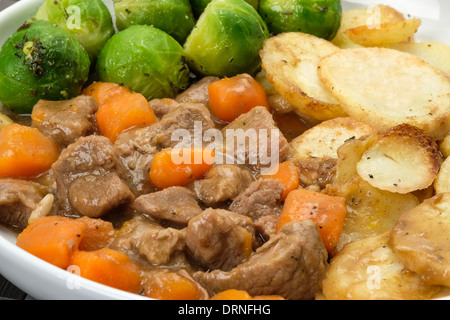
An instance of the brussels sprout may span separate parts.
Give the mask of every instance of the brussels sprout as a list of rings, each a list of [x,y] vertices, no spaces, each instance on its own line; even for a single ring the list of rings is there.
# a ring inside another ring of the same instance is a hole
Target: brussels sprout
[[[191,3],[193,11],[196,17],[199,17],[206,7],[212,0],[191,0]],[[244,0],[253,6],[256,10],[258,10],[259,2],[261,0]]]
[[[270,32],[276,35],[283,32],[296,32],[298,31],[314,35],[327,40],[331,40],[336,34],[341,24],[342,8],[340,0],[260,0],[259,13],[266,22]]]
[[[254,8],[243,0],[213,0],[207,7],[201,16],[192,32],[187,39],[184,46],[189,65],[192,71],[200,75],[225,76],[232,76],[241,73],[255,74],[259,70],[261,63],[259,52],[262,48],[264,40],[269,37],[267,26]]]
[[[114,7],[116,15],[116,24],[118,29],[122,30],[132,25],[151,25],[166,32],[182,44],[191,31],[195,24],[195,21],[189,0],[114,0]]]
[[[54,100],[61,100],[70,98],[80,94],[82,87],[88,78],[90,65],[89,56],[77,40],[66,31],[57,27],[48,21],[40,20],[29,20],[6,41],[0,52],[0,100],[6,106],[17,113],[30,113],[33,107],[39,99]]]
[[[122,84],[134,91],[142,94],[149,100],[155,98],[174,97],[179,90],[184,90],[189,85],[190,73],[184,54],[182,46],[173,38],[162,30],[146,25],[135,25],[117,33],[109,40],[99,54],[97,62],[97,71],[100,81]]]
[[[72,34],[73,37],[77,39],[89,55],[92,62],[107,41],[115,32],[111,14],[109,10],[102,0],[46,0],[35,15],[35,18],[49,21]]]

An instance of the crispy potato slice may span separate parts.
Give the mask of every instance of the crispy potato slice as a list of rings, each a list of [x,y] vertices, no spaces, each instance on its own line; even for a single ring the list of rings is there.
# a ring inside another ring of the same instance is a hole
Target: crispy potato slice
[[[328,41],[306,34],[298,32],[292,32],[278,35],[265,41],[263,48],[260,53],[262,60],[262,68],[265,70],[267,78],[276,90],[280,94],[285,98],[287,102],[296,108],[302,113],[313,117],[320,120],[327,120],[337,117],[346,116],[341,107],[336,100],[324,87],[318,76],[317,70],[319,61],[323,57],[340,49]]]
[[[443,157],[449,157],[450,155],[450,134],[447,134],[445,138],[441,141],[440,141],[439,145],[441,153],[445,156]]]
[[[424,41],[426,42],[416,42],[400,43],[393,45],[389,46],[389,48],[395,49],[400,51],[407,52],[416,56],[422,59],[426,62],[438,69],[442,70],[448,75],[450,75],[450,46],[440,42]]]
[[[363,136],[376,134],[376,130],[370,126],[366,124],[349,117],[339,117],[322,122],[308,130],[290,142],[290,148],[288,158],[295,163],[305,159],[328,158],[338,158],[337,152],[338,148],[350,139],[358,139]]]
[[[431,198],[426,200],[418,206],[403,213],[399,218],[390,235],[389,243],[393,250],[404,264],[407,269],[420,274],[427,283],[435,285],[442,285],[450,287],[450,252],[449,248],[450,240],[450,192],[439,194]]]
[[[346,183],[341,185],[328,185],[323,192],[331,195],[345,197],[348,211],[338,245],[336,247],[336,252],[339,252],[348,243],[391,230],[400,215],[406,210],[413,208],[419,204],[419,200],[413,194],[402,194],[385,191],[373,187],[358,176],[355,176]]]
[[[345,11],[342,15],[341,26],[332,42],[334,44],[342,49],[362,47],[362,46],[354,42],[347,36],[346,31],[350,29],[365,26],[370,29],[377,28],[383,23],[392,23],[404,21],[404,16],[398,11],[390,6],[382,5],[375,6],[364,9],[353,9]]]
[[[391,129],[381,135],[363,155],[357,166],[357,172],[362,178],[371,185],[382,190],[405,194],[414,191],[428,188],[433,182],[437,176],[442,161],[437,143],[424,131],[414,126],[406,124],[402,124]]]
[[[370,125],[382,132],[399,124],[406,123],[416,126],[428,132],[434,140],[441,140],[450,130],[450,78],[443,72],[433,67],[414,55],[387,48],[358,48],[337,51],[323,58],[319,64],[319,75],[326,88],[333,94],[340,103],[343,109],[352,117]]]
[[[442,164],[438,175],[434,183],[434,189],[437,194],[439,193],[443,193],[450,192],[450,158],[446,158],[446,159]]]
[[[331,260],[323,285],[322,292],[326,299],[331,300],[406,300],[429,299],[441,289],[437,286],[431,286],[425,283],[418,274],[405,270],[404,266],[396,255],[387,244],[389,237],[389,231],[381,234],[363,239],[349,244]]]
[[[349,29],[346,30],[345,33],[351,41],[365,47],[375,47],[388,46],[394,44],[406,42],[410,41],[418,30],[421,24],[421,20],[416,18],[402,21],[383,23],[376,27],[364,25]]]
[[[313,186],[323,188],[334,179],[335,169],[338,157],[337,150],[342,145],[348,140],[357,139],[363,136],[376,134],[376,130],[369,126],[354,119],[347,117],[341,117],[324,121],[308,130],[290,142],[288,157],[299,169],[299,173],[300,183],[306,187]]]

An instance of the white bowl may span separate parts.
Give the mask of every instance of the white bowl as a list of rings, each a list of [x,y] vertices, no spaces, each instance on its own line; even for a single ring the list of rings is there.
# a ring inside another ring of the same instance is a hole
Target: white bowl
[[[100,299],[104,300],[115,299],[125,300],[138,299],[146,299],[140,296],[111,288],[79,277],[45,262],[22,250],[15,245],[16,235],[7,228],[0,226],[0,273],[19,288],[36,299],[44,299],[53,300],[62,299],[66,300],[75,299]],[[388,4],[407,15],[415,16],[422,19],[422,24],[416,36],[417,41],[423,41],[427,40],[444,42],[450,45],[450,0],[389,0],[382,3]],[[0,12],[0,47],[9,36],[29,18],[33,15],[44,0],[23,0]],[[375,5],[383,1],[377,0],[343,0],[343,6],[344,10]],[[112,1],[105,1],[110,9]]]

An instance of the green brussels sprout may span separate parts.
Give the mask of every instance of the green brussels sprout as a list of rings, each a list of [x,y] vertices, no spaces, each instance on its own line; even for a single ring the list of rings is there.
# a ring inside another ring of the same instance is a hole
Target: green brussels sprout
[[[100,81],[122,84],[134,91],[142,94],[149,100],[155,98],[174,97],[178,91],[186,89],[189,84],[190,74],[182,46],[173,38],[162,30],[146,25],[135,25],[117,33],[109,40],[99,54],[97,62],[97,72]]]
[[[102,0],[46,0],[39,9],[35,16],[38,19],[46,20],[71,33],[73,37],[77,39],[89,55],[92,62],[107,41],[115,32],[114,26],[111,13]]]
[[[266,22],[270,32],[275,35],[284,32],[304,32],[328,40],[333,39],[340,27],[342,14],[341,0],[260,0],[259,13]]]
[[[196,17],[198,18],[205,9],[206,7],[212,0],[191,0],[191,3],[193,11]],[[253,6],[256,10],[258,10],[259,2],[261,0],[244,0]]]
[[[207,7],[197,22],[196,26],[185,42],[184,47],[189,66],[194,73],[201,75],[209,75],[221,77],[228,77],[242,73],[254,74],[260,69],[261,61],[259,54],[264,42],[269,36],[267,26],[256,10],[249,4],[243,0],[213,0]]]
[[[190,33],[195,24],[195,21],[189,0],[114,0],[114,7],[116,15],[116,24],[118,29],[122,30],[134,25],[151,25],[166,32],[182,44]]]
[[[74,97],[81,93],[82,87],[87,80],[89,75],[90,63],[89,56],[79,42],[66,31],[47,21],[35,19],[28,21],[5,42],[0,51],[0,101],[8,108],[18,113],[27,114],[31,113],[33,107],[39,99],[54,100],[62,100]]]

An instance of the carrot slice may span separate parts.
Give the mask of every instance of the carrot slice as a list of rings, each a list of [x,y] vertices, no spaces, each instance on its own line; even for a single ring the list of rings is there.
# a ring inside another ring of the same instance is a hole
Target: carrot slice
[[[213,164],[214,151],[203,148],[184,148],[178,149],[168,148],[157,153],[153,159],[149,175],[151,181],[155,187],[161,189],[173,186],[183,186],[203,177],[210,169]]]
[[[230,289],[226,290],[218,293],[210,299],[213,300],[252,300],[252,298],[248,292],[244,290]]]
[[[79,250],[88,251],[94,251],[106,247],[109,242],[112,238],[114,236],[115,232],[113,225],[111,222],[100,219],[91,218],[86,216],[79,218],[78,220],[86,224],[86,229],[82,238],[79,246]]]
[[[50,169],[51,165],[56,161],[59,155],[59,149],[52,139],[42,134],[38,129],[14,123],[6,126],[0,130],[0,178],[5,177],[23,178],[36,176]]]
[[[264,178],[277,179],[282,183],[284,187],[284,191],[280,200],[284,201],[289,193],[293,190],[298,189],[299,185],[299,174],[298,169],[292,161],[286,161],[281,163],[268,172],[267,172],[260,177]]]
[[[134,293],[139,293],[141,288],[141,282],[140,269],[137,264],[131,261],[127,255],[111,249],[105,248],[94,251],[77,251],[72,257],[71,265],[79,267],[80,276],[87,279],[122,290]]]
[[[191,280],[175,272],[161,272],[149,282],[145,285],[144,295],[151,298],[161,300],[199,300],[202,295],[199,287]]]
[[[69,267],[73,254],[77,251],[87,226],[84,222],[60,216],[48,216],[34,220],[18,235],[16,244],[19,247],[43,260],[48,262],[58,267],[65,269]]]
[[[266,93],[263,87],[253,78],[247,74],[242,74],[229,78],[224,78],[212,83],[208,86],[209,98],[209,104],[212,114],[219,119],[225,121],[230,122],[234,120],[239,116],[250,111],[253,107],[260,106],[266,107],[270,112],[270,109]]]
[[[277,231],[286,223],[292,221],[314,220],[318,226],[320,235],[328,252],[332,253],[339,240],[343,227],[344,220],[347,214],[346,202],[344,198],[332,196],[317,192],[304,189],[298,189],[290,192],[287,197],[282,211],[278,220]]]
[[[131,93],[131,91],[126,87],[115,83],[103,82],[94,82],[83,90],[82,94],[87,95],[92,97],[96,100],[99,105],[103,105],[111,99],[117,96],[124,94]]]

